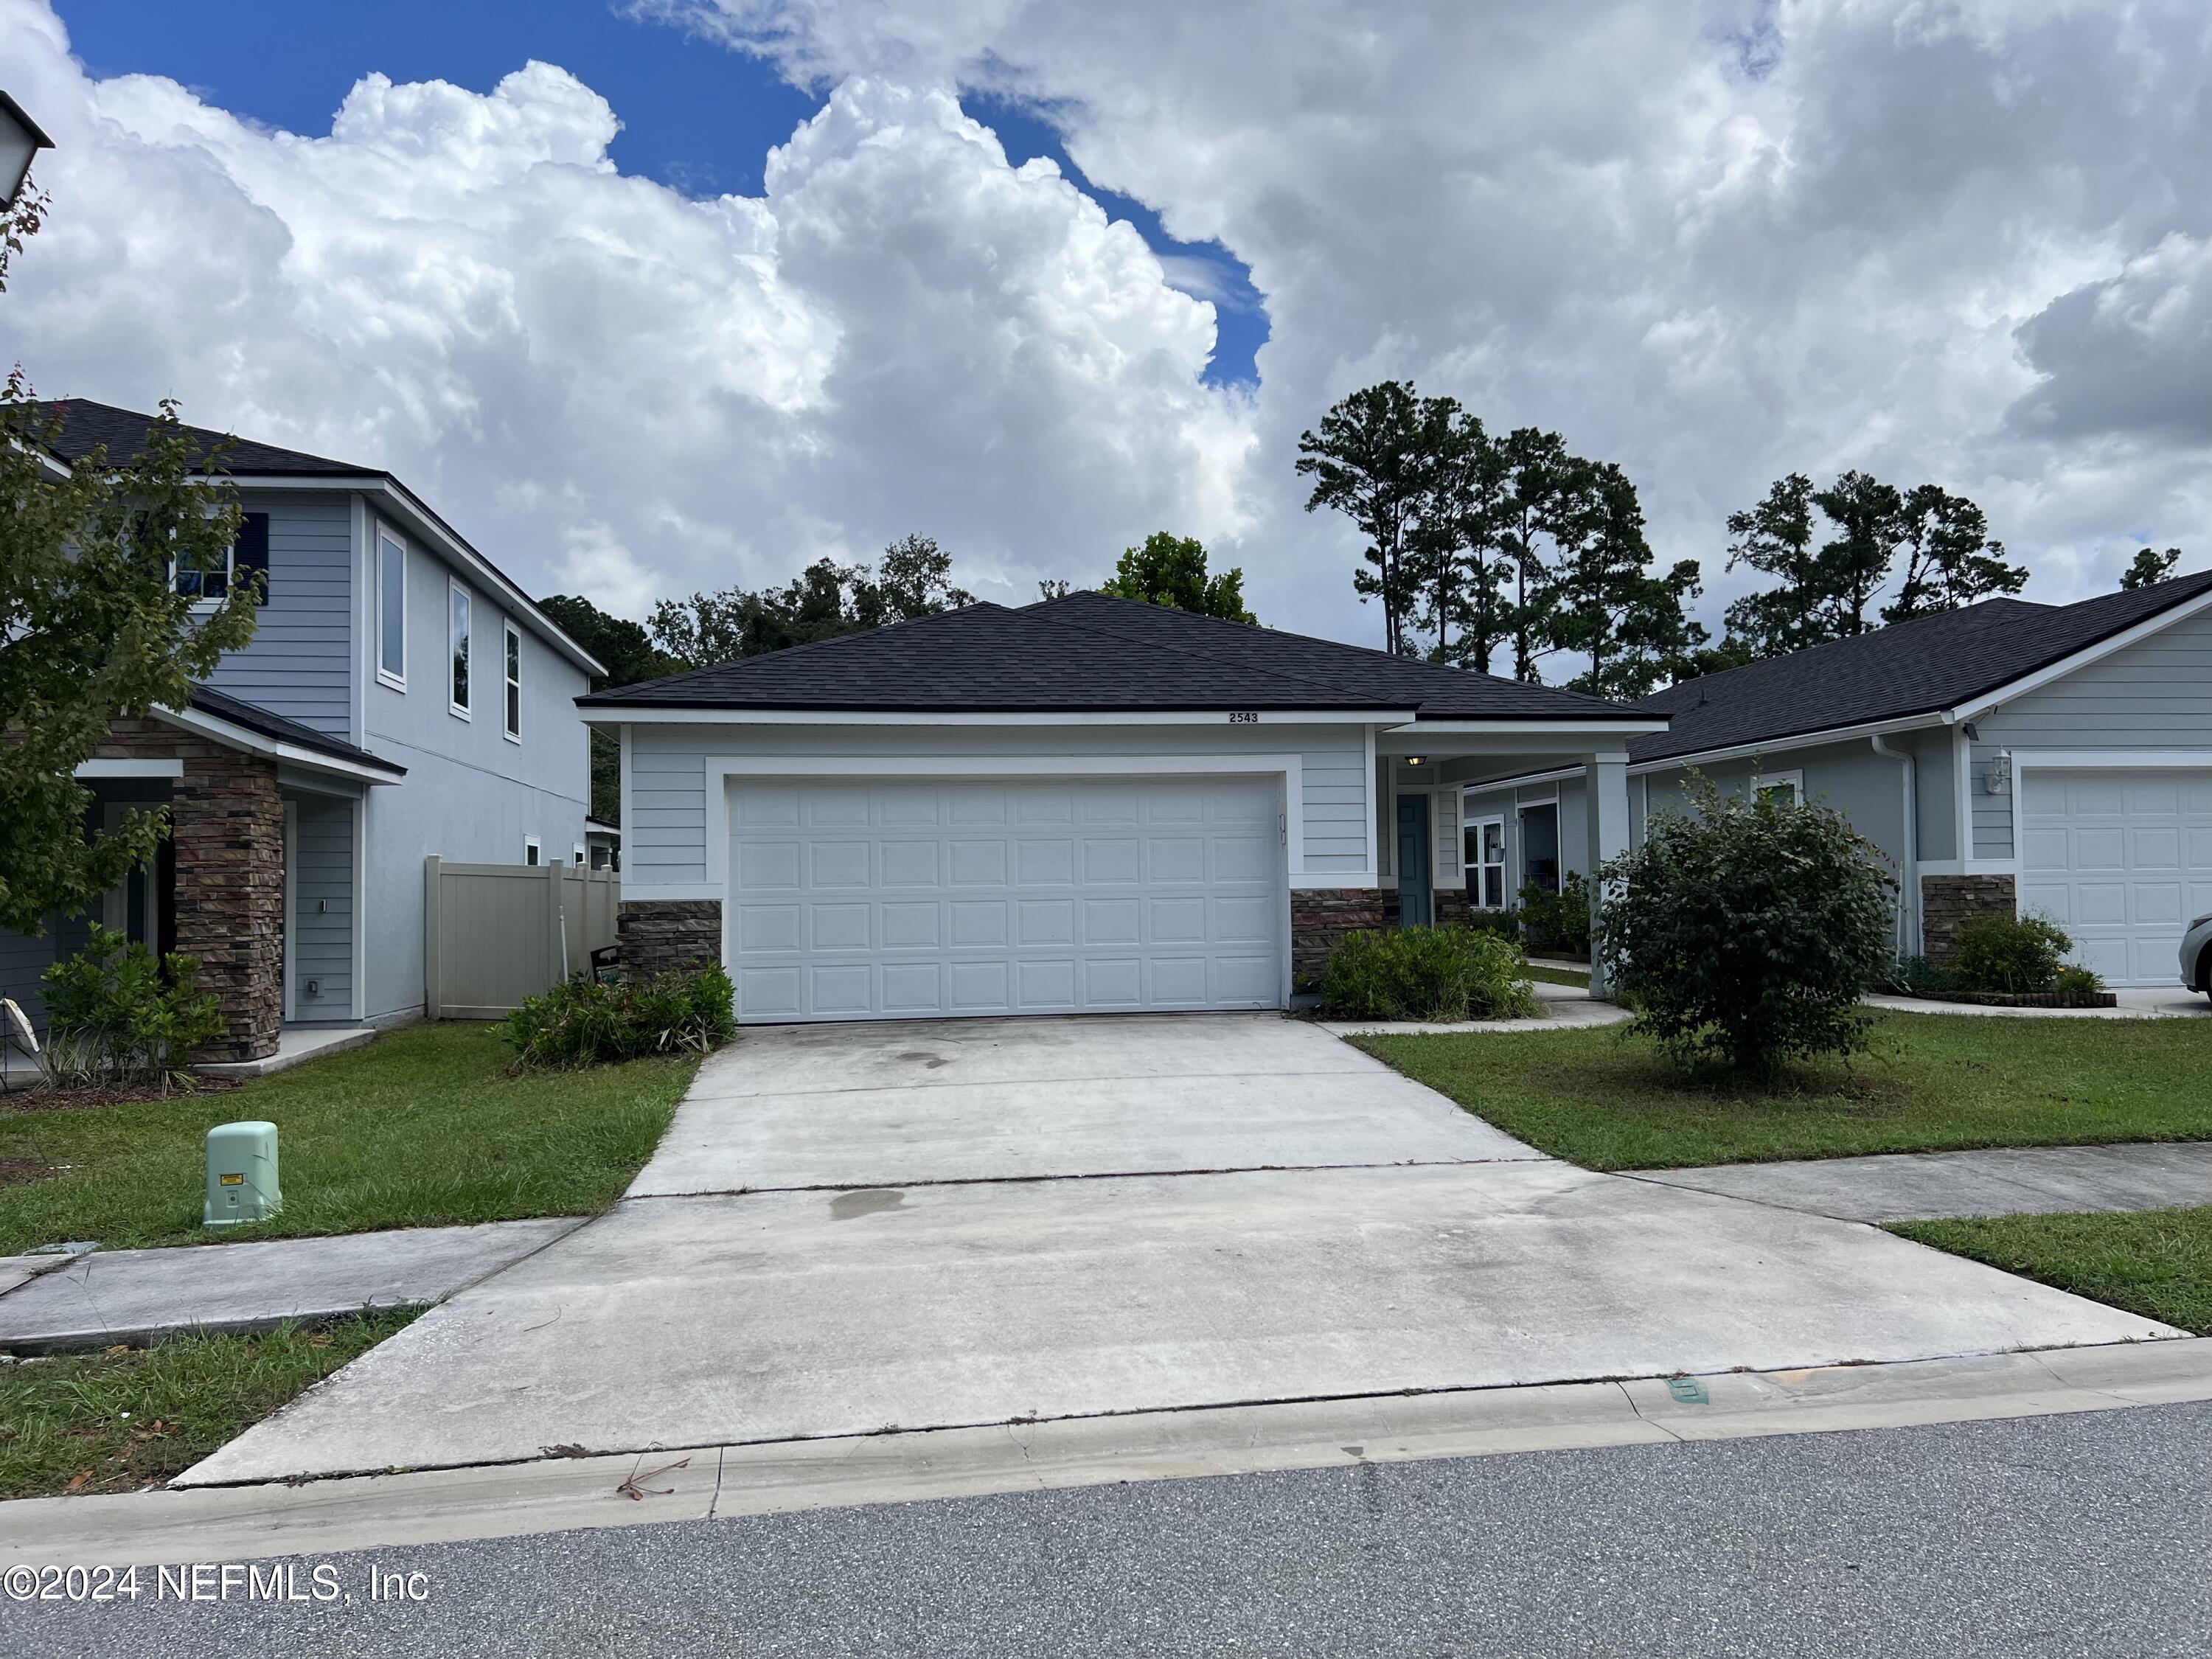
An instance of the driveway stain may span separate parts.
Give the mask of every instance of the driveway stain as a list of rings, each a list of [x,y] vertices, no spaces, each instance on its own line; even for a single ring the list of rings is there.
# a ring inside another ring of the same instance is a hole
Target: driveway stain
[[[897,1210],[903,1206],[904,1189],[890,1188],[870,1188],[846,1192],[838,1194],[830,1200],[828,1212],[833,1220],[848,1220],[874,1213]]]
[[[900,1060],[921,1062],[929,1069],[939,1069],[950,1063],[945,1058],[928,1051],[905,1051],[897,1055]]]

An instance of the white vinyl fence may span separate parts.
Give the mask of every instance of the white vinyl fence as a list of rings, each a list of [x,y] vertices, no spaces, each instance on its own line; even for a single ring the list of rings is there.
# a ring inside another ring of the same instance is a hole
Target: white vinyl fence
[[[555,863],[536,866],[454,863],[433,856],[425,859],[424,929],[427,1016],[432,1019],[494,1019],[568,976],[589,969],[592,951],[616,944],[619,874]]]

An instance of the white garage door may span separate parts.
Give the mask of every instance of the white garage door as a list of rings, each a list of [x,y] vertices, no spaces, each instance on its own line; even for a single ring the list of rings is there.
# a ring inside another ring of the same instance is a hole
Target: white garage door
[[[1281,923],[1285,899],[1277,780],[1104,779],[1020,781],[732,782],[731,787],[730,947],[741,1019],[757,1021],[1279,1007],[1283,998]]]
[[[2057,770],[2030,769],[2022,772],[2022,909],[2048,913],[2075,938],[2076,959],[2116,986],[2172,984],[2178,980],[2178,945],[2190,920],[2212,910],[2212,772],[2179,769]]]

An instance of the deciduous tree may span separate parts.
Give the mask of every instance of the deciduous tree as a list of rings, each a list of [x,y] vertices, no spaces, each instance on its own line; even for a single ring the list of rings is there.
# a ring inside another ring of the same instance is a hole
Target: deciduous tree
[[[1239,567],[1209,574],[1207,550],[1197,538],[1176,537],[1167,532],[1155,532],[1139,547],[1126,549],[1119,559],[1115,576],[1101,585],[1100,592],[1118,598],[1245,623],[1256,623],[1256,618],[1244,608],[1242,592],[1243,571]]]

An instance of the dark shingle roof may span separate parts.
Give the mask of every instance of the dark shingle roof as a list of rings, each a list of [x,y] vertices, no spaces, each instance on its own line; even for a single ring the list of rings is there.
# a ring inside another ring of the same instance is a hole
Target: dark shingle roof
[[[1630,741],[1632,759],[1648,762],[1952,708],[2035,672],[2212,589],[2212,571],[2060,607],[2001,598],[1677,684],[1644,699],[1637,708],[1672,716],[1668,732]]]
[[[104,448],[110,460],[118,462],[138,454],[155,416],[81,398],[45,401],[34,405],[40,414],[60,423],[50,447],[61,460],[76,463],[97,447]],[[384,469],[347,463],[220,434],[206,428],[185,427],[196,456],[204,457],[223,443],[230,446],[222,457],[222,471],[233,475],[283,475],[336,477],[389,477]]]
[[[1650,714],[1553,688],[1522,684],[1367,650],[1086,592],[1016,609],[988,604],[579,698],[583,708],[813,708],[855,711],[994,712],[1371,709],[1417,711],[1421,719],[1650,720]]]
[[[271,739],[385,770],[397,776],[404,776],[407,769],[349,743],[204,684],[191,688],[191,707]]]

